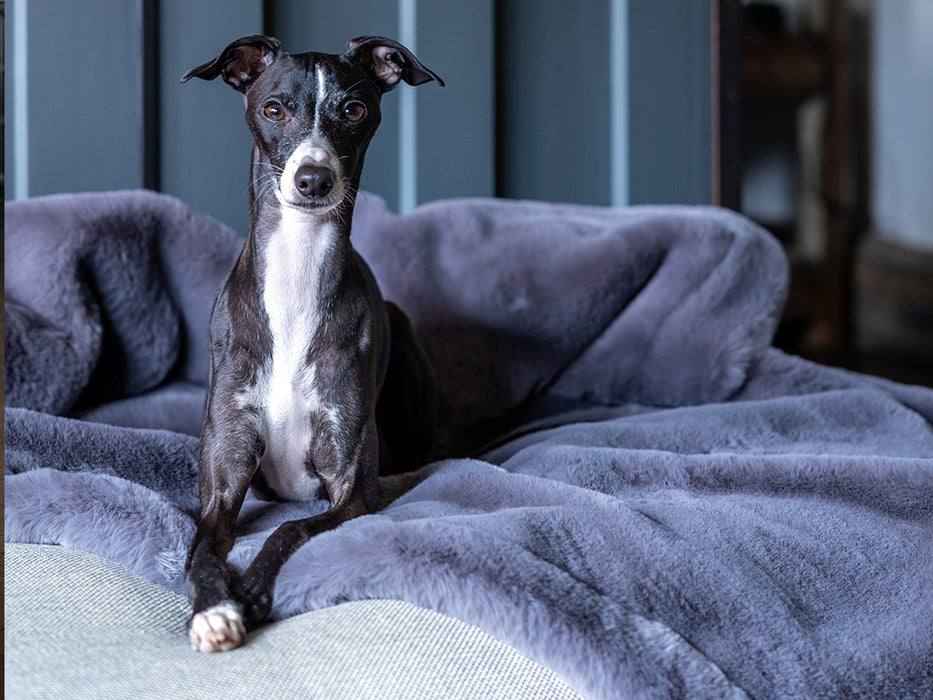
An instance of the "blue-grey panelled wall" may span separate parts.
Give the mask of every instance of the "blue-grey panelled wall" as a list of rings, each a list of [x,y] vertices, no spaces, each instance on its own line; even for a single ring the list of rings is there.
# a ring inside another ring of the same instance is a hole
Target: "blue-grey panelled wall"
[[[233,38],[260,31],[278,36],[287,50],[341,52],[349,38],[367,33],[398,38],[447,81],[447,86],[401,87],[384,97],[382,126],[370,149],[363,184],[402,212],[434,198],[493,195],[599,204],[659,202],[707,203],[711,197],[710,2],[703,0],[586,0],[571,3],[530,0],[151,0],[8,0],[5,4],[5,197],[18,198],[55,192],[150,187],[173,194],[245,232],[247,173],[251,141],[243,121],[243,97],[221,83],[177,82],[187,69],[214,56]]]

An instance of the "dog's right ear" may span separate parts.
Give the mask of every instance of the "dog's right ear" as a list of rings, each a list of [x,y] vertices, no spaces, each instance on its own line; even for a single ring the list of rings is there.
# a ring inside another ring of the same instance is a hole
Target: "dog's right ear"
[[[260,74],[275,61],[280,52],[278,39],[261,35],[250,35],[239,39],[229,44],[219,56],[208,62],[191,69],[179,80],[183,84],[193,77],[197,77],[207,80],[212,80],[221,74],[224,81],[235,89],[244,93]]]

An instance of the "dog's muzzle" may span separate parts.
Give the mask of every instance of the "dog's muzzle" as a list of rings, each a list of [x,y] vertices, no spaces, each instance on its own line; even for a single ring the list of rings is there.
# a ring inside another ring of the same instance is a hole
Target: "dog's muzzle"
[[[320,143],[310,140],[300,145],[291,155],[282,170],[277,196],[282,204],[303,209],[318,211],[328,210],[337,205],[343,196],[345,186],[337,159],[329,148],[322,147]]]

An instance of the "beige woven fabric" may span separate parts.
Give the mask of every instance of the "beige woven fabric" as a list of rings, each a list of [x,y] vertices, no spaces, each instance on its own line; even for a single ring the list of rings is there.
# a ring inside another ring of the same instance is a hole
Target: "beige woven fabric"
[[[250,636],[247,646],[229,653],[205,656],[189,649],[184,624],[191,611],[185,599],[143,579],[119,565],[89,554],[52,546],[6,544],[5,689],[6,698],[254,698],[431,698],[473,698],[558,699],[579,697],[552,673],[471,625],[400,601],[382,600],[353,602],[303,615],[267,626]]]

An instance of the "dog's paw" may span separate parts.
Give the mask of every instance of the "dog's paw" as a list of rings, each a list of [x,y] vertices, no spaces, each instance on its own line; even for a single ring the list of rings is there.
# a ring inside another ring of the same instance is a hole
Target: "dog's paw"
[[[259,586],[251,586],[245,585],[240,590],[242,596],[244,617],[247,628],[252,630],[258,627],[268,619],[271,610],[272,602],[272,595],[268,590]]]
[[[272,600],[270,595],[266,594],[260,594],[260,595],[249,597],[244,605],[244,610],[247,626],[251,629],[258,627],[268,619],[271,609]]]
[[[267,577],[257,574],[255,568],[251,566],[248,570],[234,580],[232,584],[233,589],[232,594],[235,599],[242,602],[242,608],[245,622],[247,629],[252,630],[258,627],[267,620],[270,614],[272,605],[272,588],[273,584],[267,581]]]
[[[204,653],[212,653],[220,651],[229,651],[242,645],[245,638],[245,628],[242,610],[239,605],[231,601],[226,601],[193,615],[188,626],[189,637],[193,648]]]

